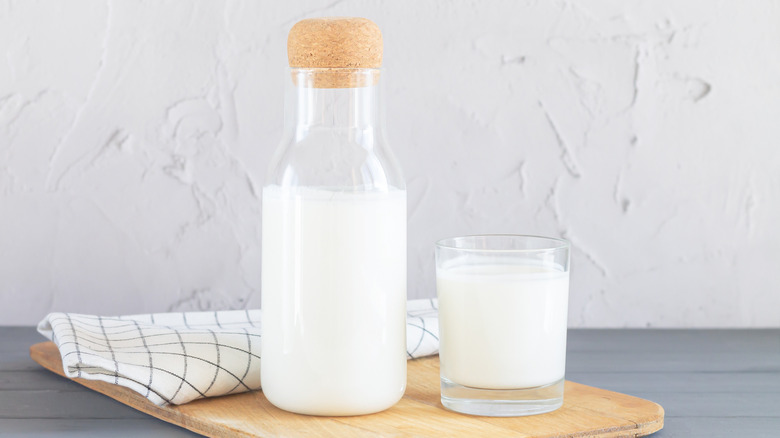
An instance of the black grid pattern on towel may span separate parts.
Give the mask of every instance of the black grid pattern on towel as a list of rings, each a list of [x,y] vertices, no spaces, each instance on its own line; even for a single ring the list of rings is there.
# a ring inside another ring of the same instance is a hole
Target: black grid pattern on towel
[[[259,389],[259,373],[250,373],[251,363],[259,363],[260,311],[224,311],[108,317],[71,314],[52,314],[48,318],[68,374],[73,377],[88,377],[131,388],[158,404],[181,404],[198,398]]]

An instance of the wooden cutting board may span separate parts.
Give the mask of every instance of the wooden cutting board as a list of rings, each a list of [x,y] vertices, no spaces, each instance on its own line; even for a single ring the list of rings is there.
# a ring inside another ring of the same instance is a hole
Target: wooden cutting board
[[[664,411],[661,406],[648,400],[567,381],[565,387],[564,406],[553,412],[536,416],[500,418],[462,415],[444,409],[440,402],[439,371],[438,356],[408,361],[408,383],[406,393],[400,402],[390,409],[376,414],[353,417],[317,417],[294,414],[279,409],[270,404],[261,391],[199,400],[179,406],[157,406],[130,389],[107,383],[82,379],[72,380],[145,413],[201,434],[216,437],[282,436],[335,436],[344,437],[389,436],[414,436],[571,437],[625,437],[644,436],[663,428]],[[47,369],[64,376],[58,350],[51,341],[32,345],[30,352],[31,358]]]

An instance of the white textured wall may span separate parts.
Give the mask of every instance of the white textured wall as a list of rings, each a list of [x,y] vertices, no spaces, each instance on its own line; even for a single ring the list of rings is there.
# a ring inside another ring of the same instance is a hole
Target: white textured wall
[[[300,18],[327,15],[360,15],[374,19],[385,32],[389,134],[407,176],[409,195],[410,298],[433,296],[432,243],[439,238],[465,233],[506,232],[564,235],[574,244],[570,320],[571,326],[780,326],[780,3],[772,1],[661,1],[535,2],[309,1],[305,2],[209,1],[140,2],[122,1],[5,1],[0,1],[0,251],[0,324],[33,324],[51,309],[105,314],[259,306],[260,273],[260,194],[267,162],[280,136],[286,32]]]

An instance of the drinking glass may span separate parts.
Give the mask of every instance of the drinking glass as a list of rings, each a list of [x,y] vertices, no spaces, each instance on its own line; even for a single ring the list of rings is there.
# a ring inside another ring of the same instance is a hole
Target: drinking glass
[[[462,413],[490,416],[517,416],[539,414],[555,410],[563,404],[568,304],[570,247],[568,242],[554,238],[519,235],[476,235],[444,239],[436,243],[436,268],[439,309],[440,340],[441,401],[446,408]]]

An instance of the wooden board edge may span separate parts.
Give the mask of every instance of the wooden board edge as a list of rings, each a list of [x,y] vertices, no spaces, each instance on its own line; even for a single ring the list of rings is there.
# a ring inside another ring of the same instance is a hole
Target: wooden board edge
[[[659,404],[650,400],[628,394],[618,392],[566,380],[567,384],[598,390],[604,395],[609,395],[614,394],[615,397],[625,400],[634,399],[648,407],[645,409],[655,408],[655,412],[643,414],[643,418],[627,418],[624,416],[618,417],[624,420],[632,422],[634,426],[627,426],[619,429],[611,430],[604,429],[589,431],[592,433],[598,433],[605,438],[610,438],[612,433],[618,434],[614,436],[626,436],[619,433],[628,432],[636,432],[634,436],[639,437],[649,435],[662,429],[664,425],[665,411],[663,407]],[[593,410],[594,415],[607,415],[606,412],[599,410]],[[585,406],[579,406],[580,409],[584,409],[591,410]]]
[[[638,429],[640,432],[639,436],[646,436],[659,431],[664,428],[665,418],[665,410],[660,404],[647,400],[649,402],[653,404],[657,409],[654,419],[643,423],[637,423]]]

